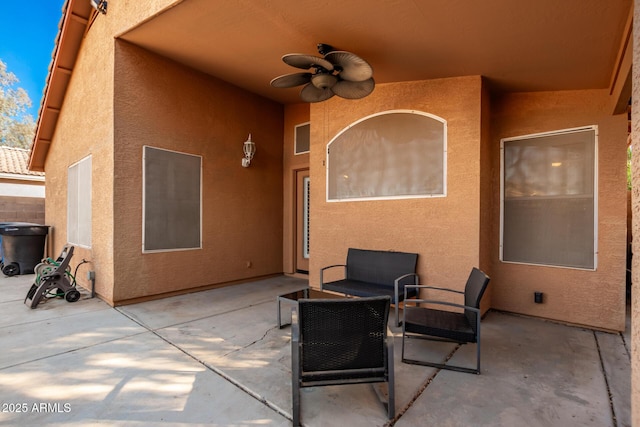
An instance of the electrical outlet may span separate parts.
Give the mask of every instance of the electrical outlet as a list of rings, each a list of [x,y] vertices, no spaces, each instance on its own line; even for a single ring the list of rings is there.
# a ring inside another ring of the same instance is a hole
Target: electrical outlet
[[[534,292],[534,303],[539,304],[543,303],[543,295],[545,295],[541,292]]]

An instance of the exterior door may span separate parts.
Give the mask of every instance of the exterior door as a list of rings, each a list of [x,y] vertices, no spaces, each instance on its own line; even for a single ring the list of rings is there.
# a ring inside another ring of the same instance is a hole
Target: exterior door
[[[309,169],[296,171],[296,251],[295,264],[296,272],[308,274],[309,268],[309,211],[310,197],[309,193],[310,187]]]

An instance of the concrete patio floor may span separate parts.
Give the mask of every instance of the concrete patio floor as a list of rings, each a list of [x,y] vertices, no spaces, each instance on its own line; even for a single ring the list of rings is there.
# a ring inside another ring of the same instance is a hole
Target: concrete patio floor
[[[306,285],[304,280],[283,276],[248,283],[116,308],[112,308],[83,290],[83,299],[73,304],[57,298],[42,303],[34,310],[22,304],[34,277],[30,276],[0,277],[0,425],[137,425],[282,426],[291,425],[290,327],[276,328],[276,296]],[[630,334],[611,334],[493,311],[483,319],[482,375],[474,375],[404,364],[400,362],[401,338],[399,328],[392,328],[395,336],[396,420],[389,421],[370,384],[302,389],[302,425],[395,426],[630,426]],[[417,341],[425,357],[443,360],[455,347],[449,344]],[[454,352],[451,362],[473,364],[475,346],[462,346]]]

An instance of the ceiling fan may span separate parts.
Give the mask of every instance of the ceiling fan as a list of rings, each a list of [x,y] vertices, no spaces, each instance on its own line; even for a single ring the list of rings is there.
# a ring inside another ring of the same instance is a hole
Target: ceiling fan
[[[332,46],[325,44],[317,44],[318,52],[324,57],[302,54],[287,54],[282,57],[283,62],[294,67],[311,71],[283,75],[275,78],[270,82],[271,86],[277,88],[289,88],[304,85],[300,93],[301,99],[306,102],[319,102],[329,99],[335,95],[348,99],[360,99],[370,94],[374,88],[373,69],[365,60],[350,52],[335,50]]]

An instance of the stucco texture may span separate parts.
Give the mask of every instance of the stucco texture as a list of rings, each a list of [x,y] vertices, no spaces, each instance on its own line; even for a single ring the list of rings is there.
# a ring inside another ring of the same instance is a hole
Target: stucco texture
[[[294,104],[285,106],[284,115],[283,168],[283,215],[284,231],[283,238],[283,271],[287,273],[294,273],[296,269],[295,257],[296,243],[296,199],[295,195],[296,187],[296,172],[309,169],[309,153],[299,154],[295,155],[295,126],[309,121],[310,104]]]
[[[114,227],[113,203],[114,173],[113,155],[114,103],[114,37],[171,4],[176,0],[156,0],[150,1],[119,3],[109,4],[109,18],[99,15],[89,24],[76,61],[54,135],[49,147],[44,170],[50,175],[46,181],[46,201],[45,216],[46,224],[51,226],[50,233],[53,251],[56,255],[67,242],[67,171],[70,166],[92,154],[92,248],[76,247],[71,264],[73,269],[83,258],[91,262],[78,272],[78,283],[89,289],[85,268],[95,271],[96,293],[107,302],[113,302],[114,270],[113,243]]]
[[[611,330],[625,330],[626,203],[626,177],[625,173],[627,125],[626,115],[610,115],[608,93],[604,90],[509,94],[493,100],[491,127],[494,190],[492,194],[493,215],[492,282],[492,302],[493,308]],[[505,263],[499,261],[499,230],[500,140],[504,138],[579,127],[598,125],[598,190],[597,233],[598,243],[597,266],[596,271]],[[534,304],[534,291],[544,292],[543,304]]]
[[[146,51],[126,42],[117,41],[115,54],[114,187],[114,303],[121,303],[147,296],[171,293],[223,283],[282,273],[282,168],[283,106]],[[202,156],[202,249],[142,254],[142,153],[144,145]],[[242,147],[250,132],[258,148],[249,168],[241,167]]]
[[[482,78],[472,77],[377,85],[373,93],[364,99],[355,101],[335,98],[311,106],[311,150],[310,167],[312,183],[311,192],[311,250],[310,283],[316,287],[319,283],[319,269],[325,266],[344,263],[348,247],[418,253],[418,272],[422,283],[462,289],[472,267],[486,268],[480,257],[481,113]],[[415,110],[438,116],[447,122],[447,197],[390,200],[326,202],[326,146],[342,130],[357,120],[375,113],[396,109]]]
[[[44,169],[52,175],[46,182],[46,223],[51,226],[53,252],[58,252],[67,241],[67,168],[90,154],[92,158],[92,248],[76,247],[72,267],[83,259],[91,261],[85,268],[95,270],[97,295],[114,306],[134,300],[268,275],[282,272],[282,173],[283,107],[277,104],[117,40],[117,36],[174,3],[170,0],[109,5],[109,17],[98,15],[90,24],[78,56],[53,140],[50,146]],[[203,156],[203,250],[142,255],[142,200],[141,181],[143,144]],[[250,168],[241,168],[242,144],[250,131],[257,146],[257,154]],[[80,269],[79,284],[87,288],[86,272]]]
[[[640,155],[640,114],[637,114],[640,110],[640,32],[636,26],[633,32],[633,83],[632,106],[632,125],[632,149],[635,154],[632,158],[632,234],[640,237]],[[631,362],[632,366],[631,397],[632,423],[636,426],[640,425],[640,292],[638,288],[640,283],[640,258],[637,244],[634,244],[633,251],[631,308],[632,312],[631,319]],[[640,0],[634,0],[634,22],[640,22]]]

